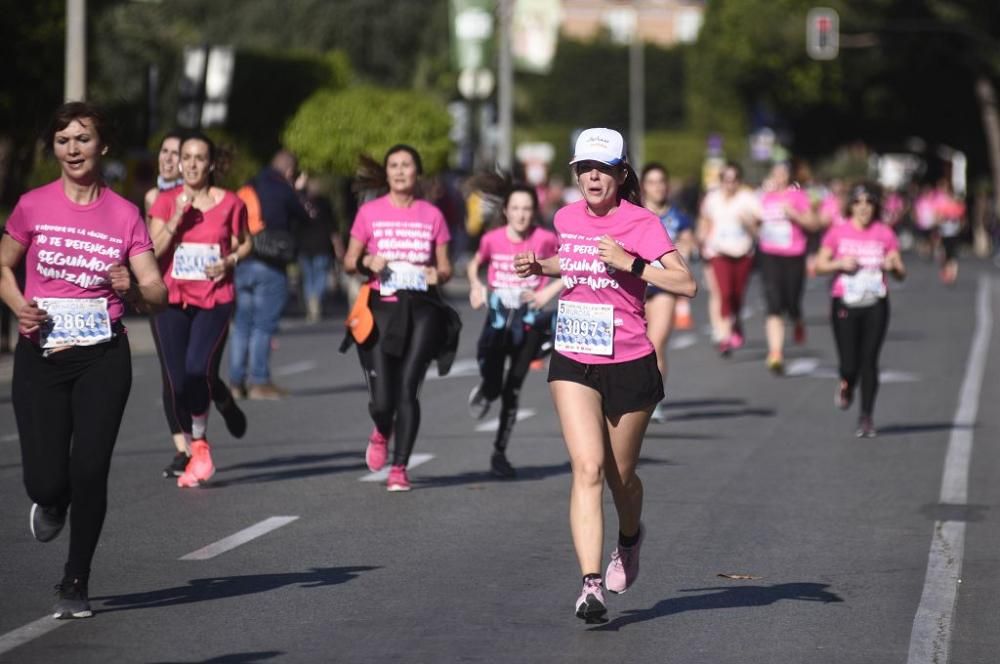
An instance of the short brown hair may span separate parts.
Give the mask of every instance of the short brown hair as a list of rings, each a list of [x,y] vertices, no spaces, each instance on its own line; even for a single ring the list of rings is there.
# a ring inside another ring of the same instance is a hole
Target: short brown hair
[[[109,146],[113,143],[111,123],[104,111],[95,105],[85,102],[76,101],[64,103],[55,110],[44,138],[48,150],[53,148],[55,134],[64,129],[75,120],[89,119],[103,146]]]

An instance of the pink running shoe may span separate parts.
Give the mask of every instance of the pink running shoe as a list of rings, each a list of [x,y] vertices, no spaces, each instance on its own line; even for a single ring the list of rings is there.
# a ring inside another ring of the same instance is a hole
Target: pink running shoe
[[[191,456],[185,471],[177,480],[178,487],[185,488],[194,487],[211,479],[215,472],[215,467],[210,452],[210,447],[205,439],[197,439],[190,444]]]
[[[399,492],[410,491],[411,487],[407,474],[405,465],[393,465],[390,469],[387,481],[387,490],[391,492]]]
[[[372,429],[366,450],[365,458],[368,469],[372,472],[376,472],[382,469],[385,465],[387,458],[387,454],[388,440],[375,428]]]
[[[739,332],[733,331],[730,337],[729,342],[730,348],[734,350],[740,349],[744,344],[744,338]]]
[[[601,584],[601,578],[588,578],[583,583],[582,591],[575,604],[576,616],[588,623],[601,622],[607,612]]]
[[[638,541],[632,547],[617,546],[611,555],[611,560],[607,568],[605,576],[605,586],[610,592],[618,594],[623,593],[633,584],[639,574],[639,557],[640,549],[644,535],[644,527],[640,524]]]

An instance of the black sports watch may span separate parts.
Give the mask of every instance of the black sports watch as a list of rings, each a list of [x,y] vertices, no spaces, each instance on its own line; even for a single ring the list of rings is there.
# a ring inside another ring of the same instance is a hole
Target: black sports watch
[[[641,257],[636,256],[633,261],[630,269],[630,273],[638,277],[641,277],[645,268],[649,263]]]

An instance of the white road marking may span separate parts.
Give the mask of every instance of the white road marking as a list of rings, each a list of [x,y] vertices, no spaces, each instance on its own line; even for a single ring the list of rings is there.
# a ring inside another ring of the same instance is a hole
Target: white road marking
[[[296,520],[299,516],[272,516],[256,524],[222,539],[214,543],[181,557],[180,560],[205,560],[213,558]]]
[[[16,648],[42,636],[65,624],[73,621],[69,620],[57,620],[50,616],[46,616],[0,636],[0,656]]]
[[[495,432],[499,427],[499,417],[486,421],[476,426],[475,430],[478,432]],[[521,421],[535,415],[536,411],[533,409],[518,409],[516,421]]]
[[[905,383],[918,382],[922,380],[919,374],[904,371],[894,370],[882,370],[880,373],[880,384]],[[839,379],[839,374],[836,368],[829,367],[818,367],[809,373],[809,377],[823,379]]]
[[[479,375],[479,369],[477,359],[457,359],[452,365],[450,372],[445,376],[439,376],[437,372],[437,367],[435,363],[432,363],[427,372],[425,378],[426,381],[439,380],[474,375]]]
[[[274,375],[283,377],[306,372],[313,370],[318,366],[317,362],[308,360],[292,363],[287,365],[279,366],[271,371]]]
[[[928,664],[949,661],[953,618],[957,602],[963,562],[966,524],[962,521],[936,521],[934,528],[922,596],[913,622],[907,664]],[[977,294],[976,325],[945,458],[939,502],[950,505],[965,505],[967,500],[969,467],[974,439],[973,435],[991,333],[992,319],[989,277],[981,274]]]
[[[389,468],[388,464],[383,469],[377,472],[367,474],[358,479],[359,481],[366,482],[383,482],[388,478]],[[410,470],[429,461],[434,458],[434,454],[414,453],[410,457],[407,467]]]
[[[819,367],[819,360],[815,358],[796,358],[788,363],[784,373],[788,376],[799,376],[812,375]]]
[[[681,350],[693,346],[697,343],[697,336],[692,333],[677,334],[669,343],[667,348],[670,350]]]

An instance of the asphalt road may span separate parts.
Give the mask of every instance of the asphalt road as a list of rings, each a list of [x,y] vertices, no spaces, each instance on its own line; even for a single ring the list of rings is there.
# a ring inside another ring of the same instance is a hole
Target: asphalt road
[[[746,348],[723,361],[701,331],[676,333],[670,356],[668,422],[651,425],[642,452],[646,529],[641,578],[627,594],[609,597],[609,622],[587,626],[572,616],[580,581],[567,526],[570,469],[542,371],[529,375],[509,456],[519,473],[517,481],[494,481],[487,473],[492,434],[466,414],[465,398],[477,379],[473,349],[482,319],[452,290],[466,324],[456,368],[448,378],[429,377],[423,389],[423,422],[409,494],[389,494],[366,470],[362,451],[371,426],[356,356],[338,354],[341,311],[316,327],[289,319],[274,357],[275,375],[293,394],[282,402],[246,402],[251,431],[237,442],[214,417],[209,428],[218,474],[209,487],[183,491],[159,475],[173,453],[159,403],[159,370],[138,321],[133,325],[135,382],[113,462],[109,513],[89,585],[96,615],[90,620],[56,622],[46,617],[66,552],[66,535],[44,546],[30,537],[8,381],[0,391],[0,662],[585,662],[782,663],[995,662],[1000,651],[1000,529],[996,522],[1000,493],[1000,343],[987,326],[1000,308],[1000,273],[990,265],[967,261],[956,287],[941,287],[932,268],[911,256],[911,279],[894,292],[874,441],[853,438],[856,415],[834,410],[835,365],[824,280],[812,281],[806,299],[809,341],[789,351],[789,375],[778,379],[765,372],[759,292],[755,274]],[[613,507],[607,498],[608,548],[613,545]],[[703,296],[693,307],[699,324],[705,323]]]

